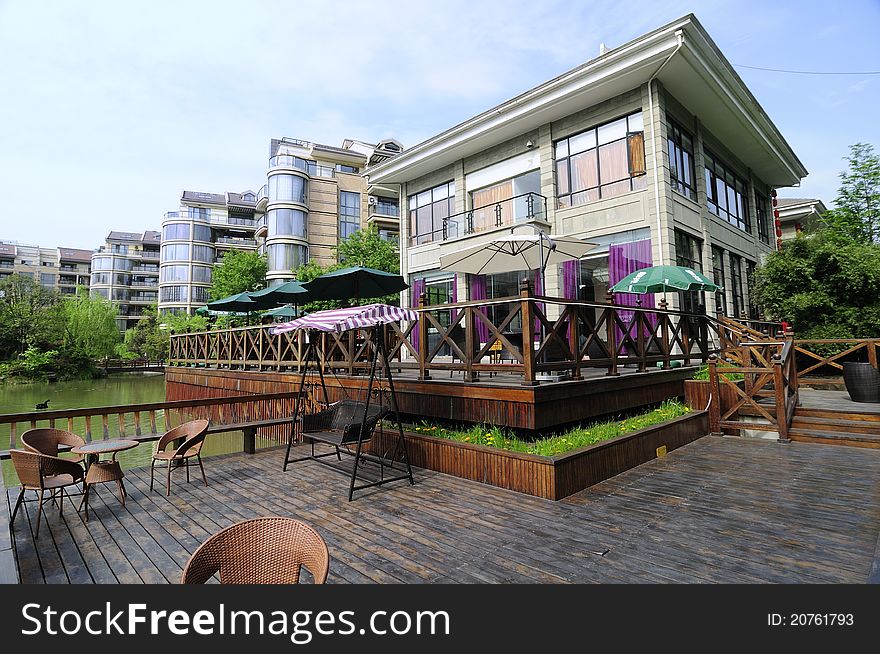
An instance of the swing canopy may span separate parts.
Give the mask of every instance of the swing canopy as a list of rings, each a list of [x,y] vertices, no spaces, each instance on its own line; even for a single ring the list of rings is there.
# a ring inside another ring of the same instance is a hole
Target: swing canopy
[[[325,332],[341,333],[352,329],[372,327],[385,324],[402,321],[414,321],[418,319],[418,313],[411,309],[384,304],[371,304],[369,305],[336,309],[315,312],[288,322],[282,323],[274,328],[272,334],[278,334],[299,329],[314,329]]]

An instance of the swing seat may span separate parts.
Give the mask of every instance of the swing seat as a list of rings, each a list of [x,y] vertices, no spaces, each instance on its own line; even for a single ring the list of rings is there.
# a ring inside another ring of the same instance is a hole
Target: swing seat
[[[302,416],[302,436],[305,443],[311,440],[327,443],[336,446],[357,443],[361,434],[361,428],[363,424],[364,432],[360,442],[366,442],[370,440],[379,421],[389,413],[388,409],[376,403],[371,403],[368,408],[365,402],[353,400],[342,400],[319,412]]]

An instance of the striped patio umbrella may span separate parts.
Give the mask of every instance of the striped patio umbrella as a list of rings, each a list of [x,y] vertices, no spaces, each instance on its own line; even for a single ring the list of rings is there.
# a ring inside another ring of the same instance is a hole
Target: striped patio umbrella
[[[722,288],[700,273],[688,267],[661,265],[638,270],[628,275],[615,284],[610,290],[619,293],[632,293],[639,294],[660,293],[680,291],[701,291],[716,292]]]
[[[418,313],[410,309],[383,304],[373,304],[362,306],[352,307],[315,312],[289,322],[283,323],[277,326],[272,330],[273,335],[299,329],[314,329],[326,332],[340,333],[353,329],[370,327],[400,321],[414,321],[418,319]]]

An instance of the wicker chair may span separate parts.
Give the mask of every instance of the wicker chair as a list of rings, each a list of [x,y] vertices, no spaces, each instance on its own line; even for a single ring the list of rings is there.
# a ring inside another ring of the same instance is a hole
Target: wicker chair
[[[154,473],[154,468],[157,461],[163,461],[167,462],[166,496],[170,496],[171,482],[171,472],[174,467],[185,467],[187,480],[189,483],[189,468],[194,457],[201,470],[205,486],[208,485],[200,456],[200,451],[207,433],[209,422],[203,419],[187,422],[173,428],[164,434],[157,443],[151,461],[151,479],[150,490],[153,491]],[[182,438],[182,442],[174,451],[166,451],[166,447],[171,443]]]
[[[64,430],[52,428],[35,428],[24,432],[21,436],[21,442],[27,450],[55,457],[59,457],[59,446],[63,445],[72,448],[86,444],[84,440],[76,434]],[[75,454],[66,459],[71,461],[82,462],[85,455]]]
[[[32,490],[38,493],[38,507],[35,539],[39,534],[40,524],[45,491],[52,491],[51,498],[56,498],[56,493],[60,493],[59,514],[63,513],[63,501],[65,493],[65,488],[82,482],[84,478],[84,470],[77,462],[30,451],[11,449],[9,453],[21,485],[21,490],[10,520],[14,521],[16,514],[24,499],[25,491]]]
[[[325,541],[312,527],[291,518],[281,517],[262,517],[237,523],[220,531],[212,536],[196,549],[182,572],[181,584],[202,584],[219,572],[220,584],[299,584],[301,567],[305,566],[317,584],[325,583],[329,568],[329,554]]]

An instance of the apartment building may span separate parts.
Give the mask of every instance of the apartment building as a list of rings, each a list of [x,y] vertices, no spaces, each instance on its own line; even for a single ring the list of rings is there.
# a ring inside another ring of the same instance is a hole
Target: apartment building
[[[267,281],[271,284],[278,284],[293,279],[295,269],[311,260],[325,266],[336,261],[335,249],[339,242],[355,231],[374,223],[383,238],[396,241],[399,233],[399,204],[397,187],[368,186],[362,172],[366,166],[377,165],[394,157],[404,149],[395,139],[387,139],[375,144],[349,139],[343,141],[342,148],[291,138],[271,140],[267,183],[258,194],[257,210],[264,213],[256,231],[260,251],[266,254],[268,263]]]
[[[367,169],[369,184],[398,189],[400,206],[407,219],[401,223],[401,267],[412,287],[404,302],[414,305],[423,291],[432,305],[455,299],[484,299],[517,294],[518,272],[495,275],[460,275],[439,270],[440,255],[484,242],[515,227],[577,237],[598,245],[585,258],[547,270],[546,289],[535,289],[551,296],[602,302],[607,289],[628,273],[650,265],[684,264],[710,275],[725,288],[714,300],[698,293],[667,296],[673,307],[739,316],[757,313],[749,301],[748,282],[756,265],[774,248],[771,190],[797,184],[808,171],[696,18],[690,14],[619,47]],[[641,297],[647,306],[661,298]]]
[[[14,242],[0,242],[0,279],[15,273],[31,278],[48,288],[54,288],[63,294],[75,294],[77,286],[89,286],[90,263],[92,251],[70,248],[45,248],[34,245],[26,245]]]
[[[142,233],[111,231],[107,237],[105,245],[101,246],[91,257],[91,275],[90,292],[117,303],[119,310],[117,325],[122,332],[133,326],[142,316],[144,307],[156,303],[158,298],[159,255],[160,233],[156,231],[146,231]]]
[[[179,210],[166,213],[162,226],[161,255],[159,265],[159,312],[190,313],[208,302],[214,267],[220,263],[225,253],[232,249],[256,251],[257,245],[254,235],[261,212],[257,210],[257,194],[249,190],[240,193],[229,192],[222,194],[193,191],[182,191]]]
[[[802,232],[814,230],[821,226],[820,218],[828,209],[821,200],[806,198],[778,198],[778,205],[775,209],[778,213],[779,227],[779,239],[784,240],[794,238]]]

